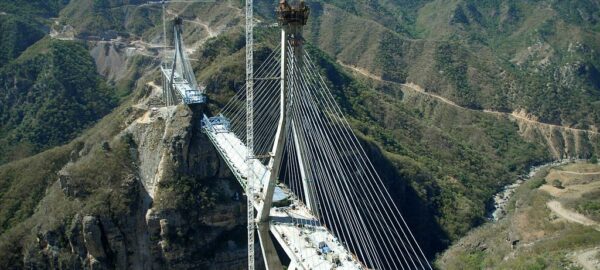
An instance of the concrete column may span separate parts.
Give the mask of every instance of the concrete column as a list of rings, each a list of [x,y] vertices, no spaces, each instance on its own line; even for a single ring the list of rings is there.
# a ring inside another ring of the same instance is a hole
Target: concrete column
[[[265,223],[259,223],[257,227],[258,234],[264,261],[265,261],[265,266],[267,270],[280,270],[284,268],[280,260],[271,237],[269,233],[269,223],[267,222]]]
[[[274,144],[272,150],[272,156],[267,167],[270,171],[270,176],[267,183],[264,183],[262,198],[262,203],[259,207],[258,211],[257,224],[259,235],[259,239],[267,270],[278,270],[283,268],[278,256],[273,242],[269,234],[270,210],[272,206],[273,197],[277,179],[280,171],[285,141],[285,136],[286,116],[285,112],[286,98],[286,37],[286,32],[282,28],[281,37],[281,44],[282,42],[281,53],[280,110],[280,116]]]

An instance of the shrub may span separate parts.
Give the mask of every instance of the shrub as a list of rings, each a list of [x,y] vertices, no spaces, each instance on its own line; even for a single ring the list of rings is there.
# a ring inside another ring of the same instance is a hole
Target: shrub
[[[546,180],[543,178],[534,178],[529,181],[529,188],[532,189],[536,189],[540,187],[545,184],[546,184]]]
[[[564,189],[564,186],[563,186],[561,181],[557,179],[554,179],[552,182],[552,186],[557,188],[560,189]]]

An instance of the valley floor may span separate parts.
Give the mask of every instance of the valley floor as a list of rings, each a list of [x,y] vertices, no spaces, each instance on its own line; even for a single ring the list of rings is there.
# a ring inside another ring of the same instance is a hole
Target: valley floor
[[[489,223],[475,230],[447,250],[438,260],[438,266],[443,269],[575,269],[596,270],[600,269],[600,165],[580,162],[544,169],[519,188],[509,204],[508,215],[497,222]]]

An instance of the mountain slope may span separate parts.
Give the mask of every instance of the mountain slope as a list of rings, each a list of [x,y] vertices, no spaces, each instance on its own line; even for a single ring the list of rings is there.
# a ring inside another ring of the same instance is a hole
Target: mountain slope
[[[524,109],[548,123],[593,129],[598,119],[598,52],[599,40],[597,15],[598,3],[594,1],[580,0],[571,5],[538,1],[430,1],[424,5],[418,4],[412,20],[406,20],[406,24],[416,30],[407,32],[394,30],[390,23],[381,23],[376,15],[350,11],[333,1],[312,4],[314,17],[307,32],[307,38],[344,63],[360,67],[385,78],[399,82],[412,82],[467,107],[511,111]],[[373,5],[383,8],[383,1],[372,1]],[[381,11],[378,17],[385,17],[385,11]],[[365,31],[353,31],[358,27]]]
[[[94,121],[99,119],[113,108],[115,101],[112,91],[101,79],[97,74],[93,60],[84,46],[80,43],[65,41],[57,41],[46,39],[35,44],[14,61],[0,69],[0,104],[0,118],[2,123],[0,127],[0,150],[3,154],[0,163],[20,158],[50,147],[63,144],[74,138],[78,133]]]
[[[600,192],[598,164],[590,164],[576,163],[544,169],[518,189],[514,197],[510,201],[507,216],[497,222],[485,225],[475,230],[455,244],[438,259],[439,268],[448,269],[477,269],[481,268],[504,269],[583,269],[596,269],[599,263],[598,243],[600,240],[599,203],[597,194]]]
[[[329,1],[311,3],[312,15],[306,30],[307,48],[345,113],[429,258],[486,221],[487,206],[494,194],[531,166],[564,156],[590,158],[600,154],[600,138],[567,127],[595,130],[597,98],[594,70],[597,63],[597,30],[593,1],[576,1],[575,9],[553,1]],[[0,167],[0,200],[11,209],[0,213],[3,228],[0,237],[0,266],[6,267],[30,262],[40,266],[94,264],[103,267],[212,268],[244,265],[243,211],[234,197],[237,185],[228,183],[229,173],[198,130],[198,111],[181,108],[151,108],[160,104],[158,81],[145,86],[159,75],[150,68],[138,68],[137,59],[145,66],[156,67],[161,39],[160,9],[135,7],[136,1],[71,1],[58,18],[59,27],[73,26],[77,38],[85,39],[96,63],[103,74],[126,93],[118,109],[68,145]],[[239,1],[169,6],[169,17],[179,13],[184,17],[185,38],[199,82],[205,85],[209,94],[208,112],[215,114],[244,83],[244,54],[243,15]],[[261,16],[256,32],[256,64],[268,54],[278,38],[277,30],[262,26],[271,23],[273,4],[268,1],[257,3]],[[20,56],[23,62],[49,60],[64,47],[77,52],[77,62],[90,63],[84,48],[76,42],[42,41],[40,47]],[[14,110],[30,106],[28,93],[39,94],[33,86],[23,88],[22,98],[7,101]],[[40,127],[51,132],[53,127],[42,126],[45,115],[31,114],[26,127]],[[66,122],[76,111],[65,105],[68,118],[60,110],[46,114]],[[96,76],[88,63],[67,74]],[[32,162],[44,173],[28,175],[17,172]],[[31,67],[42,69],[32,80],[60,70],[40,65]],[[119,81],[123,69],[132,75]],[[78,126],[79,130],[92,124],[92,119]],[[211,245],[220,247],[216,253],[209,252]],[[76,107],[93,106],[85,100]],[[24,134],[35,128],[20,128]],[[69,92],[53,85],[52,90]],[[148,256],[157,259],[143,264]],[[69,83],[53,79],[56,85]],[[57,218],[45,221],[46,214]]]

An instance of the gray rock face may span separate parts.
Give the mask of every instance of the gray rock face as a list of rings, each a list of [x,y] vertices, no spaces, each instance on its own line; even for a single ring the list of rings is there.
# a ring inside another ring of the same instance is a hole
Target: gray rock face
[[[101,222],[104,236],[106,239],[112,262],[116,269],[127,269],[127,252],[125,242],[125,238],[117,226],[106,216],[101,217]]]
[[[92,216],[85,216],[82,221],[83,233],[84,243],[89,255],[95,258],[100,259],[104,259],[106,256],[102,242],[101,238],[102,234],[100,227],[100,223],[98,219]]]
[[[150,111],[133,123],[127,128],[127,132],[131,133],[138,146],[139,170],[140,177],[144,187],[150,196],[154,198],[155,188],[160,181],[172,179],[185,170],[183,165],[187,163],[192,136],[193,122],[193,117],[192,113],[188,107],[180,105],[176,107],[167,107],[157,108],[155,112]]]
[[[56,185],[57,192],[67,200],[81,203],[82,209],[75,212],[63,225],[39,229],[38,244],[24,252],[24,263],[39,269],[244,269],[246,261],[245,245],[237,244],[236,230],[244,230],[243,204],[238,200],[231,199],[234,193],[242,192],[204,134],[200,130],[197,112],[192,111],[186,106],[176,106],[143,112],[133,109],[129,114],[138,116],[126,121],[126,126],[122,132],[109,141],[112,149],[108,152],[102,150],[102,139],[97,146],[80,144],[70,155],[70,163],[60,171]],[[81,191],[80,183],[86,183],[85,177],[71,172],[81,162],[95,158],[97,154],[115,156],[120,152],[118,140],[125,141],[130,149],[125,149],[134,164],[123,164],[123,168],[130,168],[120,179],[110,179],[115,184],[109,188],[101,187],[107,196],[93,202],[103,204],[100,211],[84,207],[88,199],[98,195],[91,188],[89,194]],[[224,241],[230,245],[220,245]]]
[[[83,235],[79,232],[82,232],[82,219],[80,214],[77,214],[73,219],[67,231],[67,236],[71,253],[76,255],[77,257],[82,258],[86,257],[86,252],[84,240]]]

